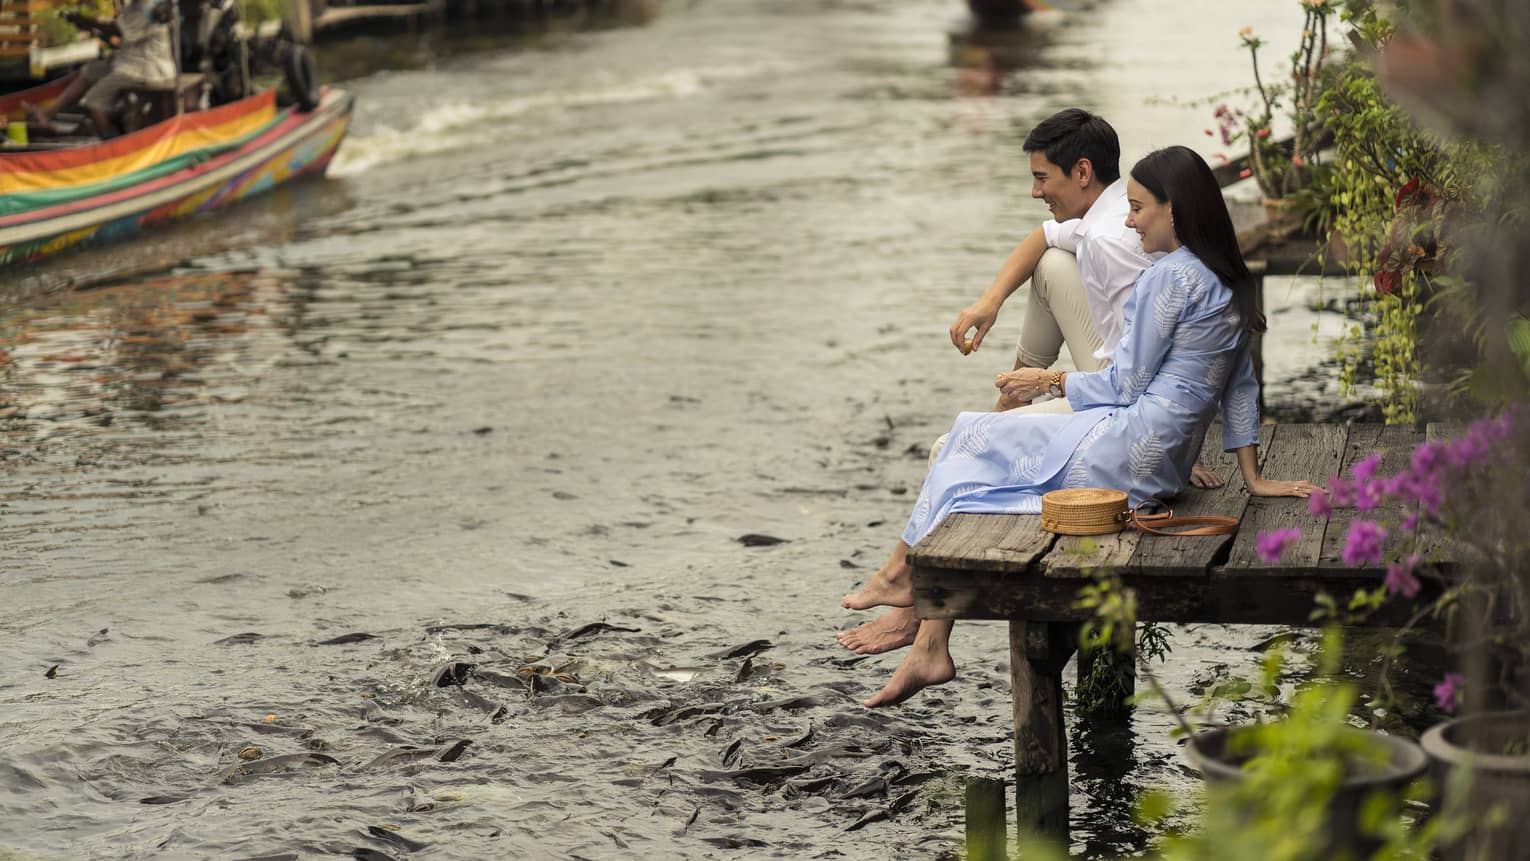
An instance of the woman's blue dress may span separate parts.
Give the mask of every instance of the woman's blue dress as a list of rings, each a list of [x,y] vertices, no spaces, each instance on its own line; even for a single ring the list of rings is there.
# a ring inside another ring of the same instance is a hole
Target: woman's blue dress
[[[1258,386],[1232,293],[1191,251],[1182,247],[1157,261],[1143,273],[1123,308],[1124,330],[1110,366],[1095,372],[1069,372],[1065,384],[1073,415],[1028,415],[1022,412],[962,413],[927,477],[902,538],[912,546],[951,512],[1039,514],[1041,494],[1065,487],[1101,487],[1126,491],[1133,505],[1146,498],[1175,496],[1186,486],[1206,429],[1221,404],[1225,451],[1258,443]]]

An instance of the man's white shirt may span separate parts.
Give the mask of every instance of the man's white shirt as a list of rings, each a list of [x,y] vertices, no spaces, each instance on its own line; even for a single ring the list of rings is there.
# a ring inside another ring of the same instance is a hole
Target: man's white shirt
[[[1135,230],[1126,226],[1125,221],[1129,211],[1125,178],[1119,178],[1105,189],[1082,218],[1059,222],[1051,219],[1042,225],[1048,247],[1055,247],[1073,253],[1078,260],[1085,296],[1102,345],[1094,356],[1109,361],[1122,335],[1122,308],[1142,272],[1163,254],[1146,254]]]

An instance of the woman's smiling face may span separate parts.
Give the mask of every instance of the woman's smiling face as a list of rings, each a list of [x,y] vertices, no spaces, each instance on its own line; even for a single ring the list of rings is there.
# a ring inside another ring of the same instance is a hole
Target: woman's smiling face
[[[1165,201],[1161,202],[1143,186],[1134,179],[1128,179],[1127,192],[1129,207],[1126,225],[1134,229],[1141,238],[1143,249],[1149,253],[1174,251],[1181,246],[1174,229],[1171,204]]]

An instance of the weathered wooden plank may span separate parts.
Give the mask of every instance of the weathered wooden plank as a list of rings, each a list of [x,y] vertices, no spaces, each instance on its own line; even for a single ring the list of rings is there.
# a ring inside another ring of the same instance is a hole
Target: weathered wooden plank
[[[1225,569],[1285,574],[1317,567],[1322,546],[1323,529],[1313,529],[1314,522],[1308,511],[1308,501],[1300,498],[1251,498],[1243,514],[1241,526],[1229,553]],[[1337,473],[1343,459],[1348,429],[1344,426],[1312,424],[1300,425],[1277,425],[1263,464],[1263,475],[1276,479],[1321,481]],[[1258,534],[1291,527],[1302,530],[1302,537],[1289,547],[1280,561],[1274,564],[1263,562],[1255,552]]]
[[[1106,572],[1124,568],[1129,562],[1137,547],[1141,534],[1131,528],[1117,533],[1095,536],[1059,536],[1052,549],[1039,562],[1041,576],[1072,578],[1087,576],[1092,572]]]
[[[1351,425],[1344,458],[1339,475],[1350,473],[1357,462],[1375,454],[1382,455],[1378,474],[1387,475],[1401,471],[1408,466],[1413,449],[1425,436],[1406,425]],[[1347,567],[1342,560],[1342,552],[1346,544],[1349,529],[1355,517],[1367,515],[1352,508],[1334,509],[1327,521],[1320,553],[1319,567]],[[1386,542],[1387,559],[1412,551],[1414,535],[1392,534]]]
[[[1218,536],[1179,537],[1145,536],[1140,542],[1126,569],[1144,574],[1160,576],[1202,576],[1224,554],[1234,539],[1233,535]],[[1209,429],[1201,453],[1202,464],[1222,476],[1225,483],[1221,488],[1207,491],[1190,488],[1173,505],[1176,515],[1221,515],[1242,518],[1248,501],[1245,485],[1234,455],[1222,451],[1220,422]],[[1261,428],[1259,456],[1263,461],[1270,449],[1276,426],[1267,425]]]
[[[1139,621],[1309,625],[1317,593],[1348,594],[1358,588],[1373,588],[1381,583],[1382,573],[1343,569],[1283,571],[1223,569],[1200,577],[1160,577],[1129,572],[1120,575],[1123,585],[1136,591]],[[921,618],[1033,620],[1062,622],[1087,620],[1089,612],[1075,607],[1078,590],[1091,580],[1016,576],[1012,574],[915,569],[915,608]],[[1415,603],[1392,602],[1362,623],[1375,626],[1402,625]],[[1418,601],[1429,601],[1439,594],[1439,582],[1428,578]]]
[[[952,568],[979,571],[1025,571],[1051,547],[1055,536],[1040,528],[1040,517],[1032,515],[996,515],[954,514],[948,516],[909,552],[910,559],[916,567]]]

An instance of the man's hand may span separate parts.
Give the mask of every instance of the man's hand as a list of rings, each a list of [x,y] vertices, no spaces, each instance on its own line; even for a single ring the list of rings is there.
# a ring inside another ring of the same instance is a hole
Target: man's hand
[[[1219,475],[1197,463],[1192,468],[1190,483],[1195,487],[1205,489],[1215,489],[1223,486],[1225,482]]]
[[[997,319],[998,308],[980,300],[959,313],[958,317],[949,330],[952,342],[963,355],[967,355],[978,349],[985,336]],[[975,335],[969,339],[967,334],[975,328]]]

